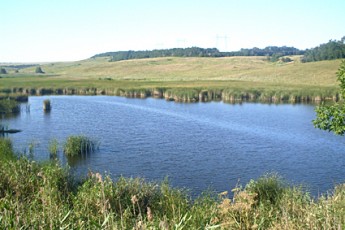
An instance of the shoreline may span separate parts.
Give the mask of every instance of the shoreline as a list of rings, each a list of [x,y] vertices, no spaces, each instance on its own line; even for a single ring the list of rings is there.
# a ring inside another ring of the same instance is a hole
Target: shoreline
[[[143,99],[148,97],[164,99],[168,101],[172,101],[184,103],[209,102],[212,101],[222,101],[226,103],[258,102],[267,103],[310,103],[318,104],[324,102],[337,102],[342,100],[340,94],[331,90],[316,90],[308,93],[302,90],[266,90],[258,89],[240,90],[228,88],[216,88],[212,89],[192,88],[165,88],[167,87],[145,89],[139,88],[126,89],[120,88],[97,88],[93,87],[87,88],[71,88],[22,88],[0,89],[0,99],[8,98],[13,99],[19,102],[24,102],[28,101],[28,96],[62,95],[88,95],[93,96],[97,95],[120,96],[130,98],[139,98]]]

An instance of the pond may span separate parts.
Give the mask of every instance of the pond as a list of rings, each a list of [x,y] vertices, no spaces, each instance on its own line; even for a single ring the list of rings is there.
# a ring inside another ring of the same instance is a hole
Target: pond
[[[342,183],[345,177],[345,160],[344,155],[345,139],[328,132],[318,130],[313,127],[312,121],[315,117],[314,106],[299,104],[261,104],[257,103],[227,104],[222,102],[196,103],[191,104],[170,102],[160,99],[133,99],[111,96],[45,96],[43,97],[30,97],[27,105],[22,105],[22,113],[15,117],[5,118],[1,122],[11,128],[24,130],[20,133],[10,135],[16,149],[21,152],[28,151],[29,145],[34,145],[34,158],[38,160],[49,159],[48,144],[51,139],[58,139],[61,149],[68,136],[83,134],[100,141],[100,149],[86,158],[72,164],[72,171],[80,175],[86,175],[89,170],[110,174],[114,179],[120,176],[131,177],[141,177],[159,182],[167,176],[171,185],[189,189],[192,194],[199,194],[209,188],[220,192],[233,189],[238,183],[244,185],[251,179],[255,179],[268,172],[276,172],[290,183],[306,186],[311,193],[316,196],[333,188],[335,184]],[[47,98],[51,99],[52,109],[50,113],[43,113],[43,101]],[[59,155],[62,162],[66,162],[61,150]],[[25,111],[29,104],[30,111]]]

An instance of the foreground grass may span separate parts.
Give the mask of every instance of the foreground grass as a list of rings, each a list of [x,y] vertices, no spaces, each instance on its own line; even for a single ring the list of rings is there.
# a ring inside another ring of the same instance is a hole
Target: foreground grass
[[[316,200],[312,199],[306,192],[297,187],[290,187],[280,178],[275,175],[267,175],[249,183],[243,188],[239,187],[235,188],[231,200],[226,192],[220,194],[206,193],[195,199],[191,199],[185,190],[170,187],[167,181],[160,183],[151,183],[138,178],[133,179],[121,178],[115,182],[108,176],[103,177],[100,173],[89,173],[88,177],[81,181],[76,182],[69,174],[68,169],[61,167],[57,161],[42,163],[31,161],[24,157],[17,158],[13,153],[11,143],[8,139],[0,139],[0,229],[156,229],[345,229],[345,185],[338,185],[331,194],[323,196]]]
[[[137,97],[153,96],[153,92],[158,89],[161,93],[161,97],[166,97],[165,92],[170,89],[170,98],[179,101],[194,101],[203,100],[198,96],[204,91],[211,92],[218,91],[222,100],[222,92],[227,92],[225,99],[238,99],[245,97],[249,93],[255,92],[270,96],[273,101],[281,97],[300,96],[309,96],[317,100],[327,97],[337,97],[338,84],[335,76],[340,60],[325,61],[308,63],[300,63],[297,55],[292,63],[270,63],[263,57],[239,57],[217,58],[162,58],[131,60],[116,62],[108,62],[108,58],[87,59],[83,61],[66,63],[54,63],[43,65],[44,74],[34,74],[34,67],[20,70],[20,73],[10,73],[0,78],[0,92],[14,93],[39,94],[104,94]],[[181,91],[186,93],[181,97]],[[190,99],[190,94],[196,94]]]

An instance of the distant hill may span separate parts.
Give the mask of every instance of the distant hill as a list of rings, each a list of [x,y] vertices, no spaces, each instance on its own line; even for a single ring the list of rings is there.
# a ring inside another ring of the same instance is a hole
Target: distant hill
[[[221,57],[244,56],[266,56],[269,61],[277,61],[281,57],[295,55],[304,55],[301,59],[302,62],[309,62],[325,60],[330,60],[342,58],[345,58],[345,36],[340,40],[330,40],[328,43],[322,44],[312,49],[302,50],[292,47],[282,46],[281,47],[275,46],[269,46],[262,49],[256,47],[248,49],[241,49],[238,51],[226,52],[222,52],[215,48],[202,48],[198,47],[182,48],[163,49],[139,51],[132,51],[134,50],[124,51],[108,52],[95,55],[91,58],[102,57],[111,57],[110,61],[117,61],[135,59],[167,57]]]
[[[158,50],[134,51],[126,51],[108,52],[95,55],[91,58],[104,57],[111,57],[110,61],[117,61],[133,59],[153,58],[162,57],[220,57],[243,56],[267,56],[270,60],[274,61],[280,57],[290,55],[302,55],[305,51],[292,47],[288,47],[284,46],[280,47],[274,46],[270,46],[262,49],[255,47],[251,49],[241,49],[240,51],[230,52],[221,52],[215,48],[204,48],[196,47],[184,48],[162,49]]]

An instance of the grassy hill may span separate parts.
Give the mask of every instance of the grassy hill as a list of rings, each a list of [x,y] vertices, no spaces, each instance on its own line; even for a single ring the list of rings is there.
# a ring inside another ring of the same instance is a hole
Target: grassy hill
[[[0,91],[15,92],[25,89],[42,89],[61,90],[66,88],[79,90],[92,89],[98,92],[109,94],[125,94],[128,90],[141,92],[145,90],[151,91],[156,88],[164,89],[163,95],[167,88],[171,91],[191,91],[194,96],[204,90],[219,91],[220,95],[224,90],[230,90],[242,93],[258,91],[261,95],[264,91],[277,92],[289,95],[300,92],[312,96],[331,97],[336,96],[338,85],[335,74],[340,64],[340,60],[325,61],[306,63],[300,63],[300,56],[292,56],[293,62],[286,63],[278,62],[269,62],[263,57],[248,57],[200,58],[194,57],[186,58],[174,57],[143,59],[109,62],[109,57],[93,58],[76,62],[43,64],[42,68],[45,74],[35,74],[35,67],[24,68],[17,73],[9,71],[8,75],[1,75]]]

